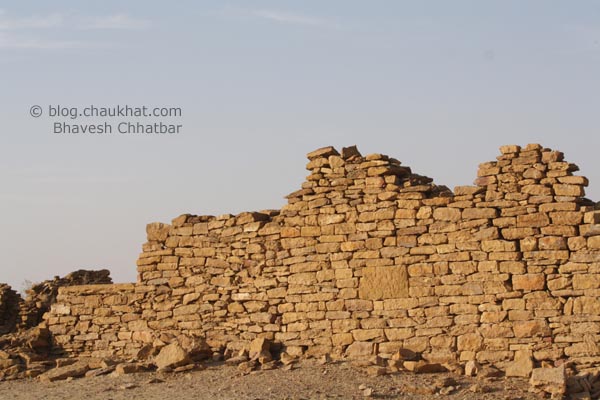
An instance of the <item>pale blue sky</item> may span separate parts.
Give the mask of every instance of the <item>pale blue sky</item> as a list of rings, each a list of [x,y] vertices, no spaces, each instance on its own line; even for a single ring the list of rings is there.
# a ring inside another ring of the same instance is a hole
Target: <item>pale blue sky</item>
[[[363,153],[378,152],[392,155],[419,172],[451,187],[473,183],[478,163],[494,159],[500,145],[537,142],[562,151],[590,179],[589,198],[600,199],[600,162],[598,158],[600,107],[600,1],[451,1],[193,1],[161,2],[147,1],[66,1],[0,2],[0,203],[2,264],[0,279],[20,289],[24,279],[39,281],[80,268],[110,268],[116,281],[134,281],[136,258],[145,239],[145,223],[168,220],[182,213],[215,214],[282,207],[285,195],[299,188],[307,173],[305,153],[325,145],[343,146],[357,144]],[[177,136],[63,136],[52,134],[51,117],[30,118],[29,108],[34,104],[78,106],[123,104],[182,107],[184,131]]]

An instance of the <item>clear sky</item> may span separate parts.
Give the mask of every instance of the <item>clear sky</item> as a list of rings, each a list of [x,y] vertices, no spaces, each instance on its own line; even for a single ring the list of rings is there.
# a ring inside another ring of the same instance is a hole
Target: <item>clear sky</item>
[[[145,224],[152,221],[168,222],[181,213],[218,214],[282,207],[285,195],[299,188],[307,172],[305,154],[324,145],[357,145],[364,154],[374,152],[392,155],[414,170],[450,187],[472,183],[479,163],[495,159],[499,145],[537,143],[563,151],[591,181],[587,197],[600,200],[600,71],[600,1],[320,1],[113,1],[91,2],[57,1],[0,1],[0,271],[0,280],[21,289],[24,280],[39,281],[80,268],[109,268],[116,281],[135,281],[135,261],[145,239]],[[48,117],[49,106],[106,107],[115,105],[181,107],[182,117],[143,120],[183,125],[177,135],[89,134],[55,134],[52,126],[57,121],[79,124],[118,122],[129,118],[68,119]],[[40,105],[43,114],[36,119],[29,114],[32,106]]]

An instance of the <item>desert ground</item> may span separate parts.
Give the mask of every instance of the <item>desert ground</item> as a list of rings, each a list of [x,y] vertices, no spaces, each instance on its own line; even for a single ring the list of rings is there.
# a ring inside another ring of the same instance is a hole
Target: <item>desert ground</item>
[[[479,399],[538,399],[538,395],[527,392],[528,384],[525,379],[494,377],[467,377],[449,373],[437,373],[419,374],[401,372],[379,376],[369,376],[365,369],[348,362],[331,362],[322,364],[314,360],[307,360],[287,368],[254,371],[249,373],[240,372],[237,367],[220,363],[207,364],[203,369],[179,373],[166,373],[148,372],[120,375],[113,374],[48,383],[39,382],[38,378],[0,382],[0,400],[49,400],[80,399],[93,400],[170,399],[246,399],[250,400],[269,399],[396,399],[419,400],[438,398],[474,400]]]

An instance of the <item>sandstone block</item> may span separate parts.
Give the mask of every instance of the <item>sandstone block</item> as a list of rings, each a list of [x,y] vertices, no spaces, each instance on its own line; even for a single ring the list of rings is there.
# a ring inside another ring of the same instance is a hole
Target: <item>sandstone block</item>
[[[402,266],[391,266],[387,267],[368,267],[363,269],[363,276],[360,280],[359,287],[359,298],[367,300],[378,300],[403,297],[408,297],[408,276],[406,267]]]
[[[457,349],[460,351],[469,351],[476,352],[480,350],[483,344],[483,339],[481,335],[477,333],[468,333],[458,336],[457,341]]]
[[[594,250],[600,249],[600,236],[592,236],[587,238],[587,247],[590,249],[596,249]]]
[[[167,239],[171,226],[163,223],[155,222],[156,223],[151,223],[146,226],[147,240],[150,241],[164,241]]]
[[[559,211],[555,212],[551,212],[550,215],[553,224],[560,225],[578,225],[582,222],[583,218],[583,213],[576,211]]]
[[[313,151],[307,154],[307,158],[311,161],[315,159],[320,158],[326,159],[331,156],[339,156],[339,154],[336,149],[332,146],[326,146],[328,147],[323,147]]]
[[[523,227],[519,228],[505,228],[501,230],[502,235],[505,239],[510,240],[521,239],[535,235],[534,229],[529,227]]]
[[[473,376],[477,376],[480,370],[481,370],[481,366],[478,362],[474,360],[469,360],[465,365],[465,375],[473,377]]]
[[[535,290],[543,290],[545,285],[545,276],[542,274],[526,274],[524,275],[513,275],[512,279],[513,289],[516,290],[534,291]]]
[[[505,145],[500,147],[500,152],[503,154],[512,154],[519,153],[519,152],[521,149],[521,147],[517,145]]]
[[[531,350],[516,350],[514,360],[509,365],[506,370],[506,376],[513,377],[528,377],[530,376],[534,366]]]
[[[251,360],[255,360],[262,356],[265,356],[270,353],[270,349],[271,345],[270,341],[263,337],[260,337],[253,340],[250,344],[248,350],[248,355]]]
[[[566,378],[565,364],[555,368],[534,368],[529,382],[531,386],[531,389],[537,392],[545,392],[552,395],[555,398],[562,398],[566,391]]]
[[[515,321],[513,324],[513,329],[515,337],[520,338],[539,336],[546,336],[550,335],[550,330],[547,323],[542,320],[531,320],[527,321]]]
[[[600,287],[600,274],[574,274],[572,280],[573,290],[577,290],[596,289]]]
[[[483,252],[509,252],[517,250],[516,242],[504,240],[485,240],[481,242]]]
[[[538,240],[539,250],[567,250],[567,242],[566,238],[558,236],[549,236],[547,237],[543,237]],[[524,251],[528,251],[523,249],[522,249]]]
[[[355,342],[348,346],[345,352],[345,355],[350,358],[367,358],[374,354],[375,347],[374,343],[368,342]]]
[[[154,359],[154,363],[158,369],[175,368],[187,364],[191,361],[189,355],[180,345],[176,343],[172,343],[162,348],[159,353]]]
[[[546,226],[550,224],[550,220],[547,214],[541,213],[530,213],[532,214],[518,215],[517,218],[517,227],[542,227]]]
[[[461,217],[461,213],[459,209],[451,208],[440,207],[435,209],[433,213],[433,219],[440,221],[459,221]]]
[[[84,361],[78,361],[73,364],[61,367],[54,368],[39,376],[39,380],[43,382],[52,382],[72,378],[84,376],[86,372],[90,369],[88,362]]]
[[[554,194],[557,196],[565,196],[582,197],[585,193],[583,187],[578,185],[564,184],[555,184],[553,186]]]
[[[496,218],[497,214],[496,209],[490,208],[468,208],[462,211],[462,219],[466,220],[479,219],[485,219]]]

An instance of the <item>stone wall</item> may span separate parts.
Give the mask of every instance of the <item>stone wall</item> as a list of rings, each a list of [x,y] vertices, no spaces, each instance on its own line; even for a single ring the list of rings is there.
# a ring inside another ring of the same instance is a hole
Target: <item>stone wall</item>
[[[537,145],[503,147],[496,161],[480,164],[475,186],[460,186],[452,192],[415,173],[394,159],[377,153],[363,157],[355,147],[342,149],[341,155],[330,146],[308,154],[310,174],[299,190],[287,196],[288,202],[281,210],[217,216],[181,215],[170,224],[154,223],[147,225],[147,240],[138,260],[138,283],[129,285],[61,288],[56,302],[45,317],[58,348],[75,355],[131,355],[146,344],[165,342],[167,337],[181,334],[204,337],[213,349],[238,348],[257,336],[272,339],[292,355],[367,357],[373,353],[386,357],[400,350],[432,362],[455,363],[471,360],[503,366],[518,353],[532,356],[537,362],[570,359],[582,364],[600,361],[600,235],[600,214],[593,203],[583,197],[587,179],[573,174],[578,167],[563,160],[563,154]]]
[[[0,284],[0,335],[2,335],[11,332],[15,329],[19,307],[19,303],[21,302],[21,297],[8,285],[4,284]]]
[[[23,330],[36,326],[41,322],[44,314],[49,311],[51,305],[56,299],[59,287],[71,286],[101,284],[108,284],[113,282],[110,276],[110,271],[105,269],[101,270],[83,270],[81,269],[70,273],[63,277],[55,276],[52,280],[48,280],[32,285],[26,292],[26,298],[20,303],[17,328]]]

